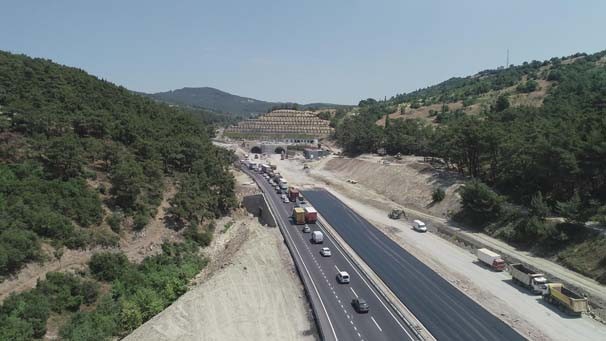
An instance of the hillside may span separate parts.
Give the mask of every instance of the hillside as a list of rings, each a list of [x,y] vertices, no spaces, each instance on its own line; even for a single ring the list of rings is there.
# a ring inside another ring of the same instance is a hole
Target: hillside
[[[213,229],[212,220],[228,213],[235,204],[233,178],[228,170],[232,157],[210,143],[207,133],[208,127],[187,113],[136,95],[121,87],[89,75],[81,70],[56,64],[50,61],[0,51],[0,284],[21,279],[20,272],[27,265],[27,276],[33,275],[33,289],[9,296],[0,309],[0,340],[42,338],[47,330],[47,319],[61,326],[61,335],[68,339],[106,339],[127,333],[161,310],[184,292],[188,282],[206,263],[199,255],[199,247],[208,244]],[[47,272],[44,263],[61,263],[68,255],[70,264],[89,264],[75,273]],[[153,245],[140,243],[155,237]],[[130,244],[140,244],[145,247],[133,249]],[[162,243],[163,236],[172,238]],[[112,251],[96,253],[101,249]]]
[[[606,202],[606,50],[592,55],[581,54],[540,62],[536,61],[505,69],[484,71],[474,76],[452,79],[437,85],[407,94],[397,95],[386,101],[361,100],[356,115],[343,116],[337,123],[335,137],[346,153],[352,155],[375,152],[382,148],[388,154],[417,155],[435,161],[436,165],[468,179],[467,183],[458,190],[462,209],[449,215],[459,223],[502,239],[520,248],[530,250],[541,256],[550,257],[575,270],[606,283]],[[432,197],[436,203],[443,199],[446,186],[436,186]]]
[[[587,61],[594,68],[602,68],[606,64],[606,60],[601,54],[597,54],[589,56],[584,53],[578,53],[573,55],[559,58],[555,57],[549,60],[525,62],[520,65],[497,69],[482,71],[472,76],[452,78],[436,85],[414,91],[393,96],[388,102],[391,108],[390,118],[420,118],[437,123],[453,115],[463,112],[470,114],[477,114],[489,111],[494,107],[499,96],[506,96],[511,107],[541,107],[545,98],[554,87],[558,86],[562,70],[572,63]],[[377,123],[385,125],[383,116]]]
[[[165,92],[161,92],[147,95],[153,98],[164,102],[186,106],[210,109],[216,112],[229,113],[237,116],[244,117],[265,113],[274,108],[297,108],[303,110],[307,110],[339,107],[340,105],[320,103],[316,103],[301,105],[295,103],[277,102],[270,102],[234,95],[214,88],[208,87],[188,88],[184,88]]]

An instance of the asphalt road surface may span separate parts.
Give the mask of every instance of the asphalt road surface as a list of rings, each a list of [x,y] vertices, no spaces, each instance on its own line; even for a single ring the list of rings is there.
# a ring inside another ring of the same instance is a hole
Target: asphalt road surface
[[[323,190],[303,191],[304,196],[348,244],[375,272],[389,287],[400,300],[420,321],[437,340],[525,340],[522,336],[461,292],[401,247],[327,191]]]
[[[308,288],[318,321],[322,326],[322,330],[326,340],[417,340],[416,335],[400,317],[383,299],[369,283],[367,279],[351,260],[326,233],[323,227],[318,224],[308,224],[313,232],[317,230],[324,232],[324,242],[320,244],[311,243],[311,233],[302,232],[304,225],[294,225],[290,218],[294,203],[284,203],[276,192],[262,176],[254,172],[245,170],[259,185],[265,194],[271,209],[282,228],[287,243],[291,245],[295,260],[300,266],[301,272],[304,279],[304,283]],[[357,313],[350,302],[356,297],[364,298],[370,306],[370,312],[363,314]],[[348,284],[339,284],[335,277],[339,271],[348,271],[352,281]],[[321,247],[328,247],[333,252],[331,257],[323,257],[320,253]]]

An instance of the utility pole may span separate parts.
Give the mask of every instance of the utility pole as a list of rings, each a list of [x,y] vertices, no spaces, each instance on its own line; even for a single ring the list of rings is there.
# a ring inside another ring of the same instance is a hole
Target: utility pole
[[[506,64],[506,68],[509,68],[509,49],[507,49],[507,53]]]

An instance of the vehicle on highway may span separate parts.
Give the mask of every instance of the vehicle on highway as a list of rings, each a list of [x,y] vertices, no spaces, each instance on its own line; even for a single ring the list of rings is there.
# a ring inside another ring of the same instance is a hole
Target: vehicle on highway
[[[304,209],[297,207],[295,207],[292,214],[293,222],[298,225],[305,224],[305,214]]]
[[[304,200],[300,200],[296,202],[295,205],[297,207],[305,207],[307,204],[308,203]]]
[[[477,249],[477,256],[480,261],[490,266],[493,270],[498,271],[503,271],[507,265],[500,255],[488,249],[484,248]]]
[[[345,271],[339,271],[337,275],[337,281],[342,284],[345,284],[350,283],[350,278],[349,274]]]
[[[283,199],[282,199],[284,203],[290,203],[290,200],[287,198]]]
[[[369,311],[369,306],[367,302],[362,298],[354,298],[352,301],[352,305],[356,311],[356,312],[361,313],[368,313]]]
[[[273,179],[270,179],[269,182],[270,185],[275,186],[275,183]]]
[[[322,256],[326,257],[330,257],[332,253],[331,254],[331,250],[327,247],[323,247],[320,252]]]
[[[419,220],[413,220],[413,229],[420,232],[425,232],[427,231],[427,227],[426,227],[425,223]]]
[[[311,231],[310,227],[307,225],[305,225],[302,230],[305,233],[310,233]]]
[[[323,233],[320,231],[313,231],[312,236],[312,243],[318,244],[322,244],[323,242]]]

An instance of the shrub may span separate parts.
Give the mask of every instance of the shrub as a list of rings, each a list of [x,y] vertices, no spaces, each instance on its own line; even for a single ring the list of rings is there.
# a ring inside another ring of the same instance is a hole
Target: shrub
[[[477,180],[472,180],[460,188],[461,202],[465,216],[470,219],[472,223],[484,225],[498,217],[501,211],[501,207],[503,200],[503,198],[497,194],[485,184]]]
[[[434,202],[441,202],[445,197],[445,192],[444,190],[440,188],[436,188],[433,192],[432,194],[432,198]]]
[[[149,216],[145,213],[139,212],[134,216],[133,221],[133,228],[136,230],[142,230],[147,224],[149,220]]]
[[[123,215],[119,212],[113,212],[106,220],[112,231],[116,232],[114,233],[119,233],[121,228],[121,226],[123,219]]]
[[[111,281],[121,276],[123,272],[128,270],[130,263],[127,258],[123,253],[102,252],[100,253],[95,253],[89,262],[89,267],[92,273],[99,279],[107,281]]]

